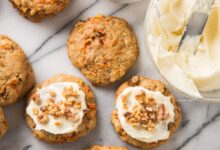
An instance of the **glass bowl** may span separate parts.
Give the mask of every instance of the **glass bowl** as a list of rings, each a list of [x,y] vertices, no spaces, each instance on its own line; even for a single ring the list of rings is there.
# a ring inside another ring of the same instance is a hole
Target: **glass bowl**
[[[163,74],[160,70],[156,62],[155,61],[154,56],[152,53],[152,45],[151,47],[152,42],[149,41],[152,35],[151,34],[151,30],[153,19],[156,16],[154,15],[158,15],[158,6],[160,1],[161,3],[161,0],[151,0],[149,4],[145,19],[145,23],[144,27],[145,33],[145,44],[147,51],[148,55],[150,56],[151,60],[159,73],[161,76],[163,81],[170,87],[186,97],[187,97],[191,100],[197,100],[209,102],[220,102],[220,89],[212,91],[199,91],[201,97],[193,96],[179,89],[170,82]]]

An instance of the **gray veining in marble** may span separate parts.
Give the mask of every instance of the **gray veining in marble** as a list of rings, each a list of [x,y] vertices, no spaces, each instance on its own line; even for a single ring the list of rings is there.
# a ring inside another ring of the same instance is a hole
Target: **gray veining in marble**
[[[133,75],[144,75],[156,79],[160,79],[160,76],[152,64],[146,52],[144,44],[144,20],[146,11],[148,6],[149,0],[143,0],[139,2],[131,4],[119,4],[113,3],[107,0],[72,0],[70,6],[60,14],[53,18],[37,24],[28,21],[22,17],[15,11],[7,0],[0,0],[0,34],[4,34],[9,36],[20,44],[26,53],[33,66],[38,82],[48,78],[57,73],[62,73],[71,74],[82,78],[86,81],[79,71],[71,65],[66,52],[66,41],[70,31],[76,21],[85,19],[89,17],[97,14],[114,15],[126,19],[132,26],[138,38],[140,49],[140,56],[136,64],[122,80],[113,85],[105,87],[94,87],[87,81],[91,86],[96,95],[97,106],[98,110],[97,115],[97,127],[87,136],[74,143],[60,144],[49,144],[41,141],[33,137],[29,129],[26,124],[24,117],[24,109],[25,102],[22,100],[12,106],[5,108],[6,115],[8,119],[10,127],[6,135],[0,141],[0,150],[81,150],[93,144],[110,145],[122,145],[126,146],[131,150],[137,150],[121,141],[116,133],[113,129],[110,120],[111,111],[114,109],[113,101],[114,91],[121,83],[129,78]],[[172,137],[168,143],[156,149],[157,150],[220,150],[220,129],[220,105],[189,101],[174,91],[173,92],[178,98],[183,111],[183,121],[177,133]]]

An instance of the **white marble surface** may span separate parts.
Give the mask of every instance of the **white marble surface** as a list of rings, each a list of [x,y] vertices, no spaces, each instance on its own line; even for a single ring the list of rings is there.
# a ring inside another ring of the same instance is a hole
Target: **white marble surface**
[[[148,58],[144,44],[144,19],[149,0],[145,0],[132,4],[117,4],[104,0],[73,0],[64,12],[54,18],[44,21],[43,23],[35,24],[21,17],[11,6],[7,0],[0,0],[0,34],[4,34],[9,36],[20,44],[29,58],[33,66],[38,82],[48,78],[57,73],[65,73],[74,75],[85,79],[76,68],[72,66],[67,56],[66,49],[66,41],[72,27],[77,20],[82,20],[94,15],[99,14],[113,15],[124,18],[132,25],[137,35],[140,47],[140,56],[136,64],[122,80],[111,86],[105,87],[92,87],[96,95],[97,106],[98,110],[97,115],[97,127],[87,136],[74,143],[60,144],[62,145],[52,144],[48,144],[37,139],[32,136],[31,132],[27,126],[24,117],[24,107],[25,103],[23,99],[15,105],[5,108],[6,115],[8,119],[10,127],[7,133],[0,141],[0,150],[81,150],[93,144],[110,145],[125,145],[131,150],[137,150],[133,147],[128,145],[120,140],[110,124],[110,115],[113,108],[113,98],[115,89],[124,81],[134,75],[144,75],[156,79],[160,79],[159,75]],[[220,124],[220,105],[197,102],[191,102],[173,91],[179,99],[183,112],[183,121],[181,127],[168,143],[158,148],[157,150],[220,150],[219,134]]]

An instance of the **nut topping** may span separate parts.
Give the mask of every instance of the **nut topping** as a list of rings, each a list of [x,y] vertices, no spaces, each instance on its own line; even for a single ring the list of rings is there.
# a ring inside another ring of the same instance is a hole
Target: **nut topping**
[[[39,110],[35,108],[33,108],[32,111],[34,115],[38,115],[39,114]]]
[[[124,109],[128,109],[127,103],[128,101],[128,96],[131,94],[129,93],[125,94],[127,95],[122,96],[123,107]]]
[[[148,131],[151,132],[155,132],[156,128],[156,126],[160,121],[164,121],[168,119],[169,115],[170,114],[166,112],[166,109],[164,104],[158,104],[156,100],[154,98],[147,95],[146,95],[145,91],[141,91],[140,93],[135,96],[136,99],[138,103],[133,107],[131,111],[126,111],[124,114],[124,116],[126,120],[131,126],[135,127],[139,127],[144,128]],[[125,95],[122,99],[123,107],[125,110],[124,104],[127,108],[127,98]]]
[[[74,107],[78,109],[81,109],[81,102],[76,102],[75,104],[74,102]]]
[[[41,112],[38,116],[37,114],[37,119],[39,123],[43,124],[47,124],[49,120],[48,116],[42,113]]]
[[[55,121],[55,126],[60,127],[62,126],[62,123],[57,121],[56,123]]]
[[[158,109],[158,113],[157,117],[159,117],[156,119],[160,120],[164,120],[168,119],[169,115],[170,114],[166,113],[165,106],[164,104],[160,104]]]
[[[47,107],[46,106],[42,106],[41,108],[40,106],[40,110],[43,112],[46,112],[47,111]]]
[[[68,87],[65,87],[63,92],[63,96],[66,98],[73,97],[77,98],[79,95],[78,96],[77,92],[75,92],[72,86]]]
[[[38,105],[42,104],[41,103],[40,96],[39,94],[34,94],[32,97],[33,101]]]
[[[78,114],[77,110],[79,110],[82,108],[82,104],[81,101],[78,100],[79,96],[77,92],[75,91],[74,90],[72,86],[68,87],[65,87],[62,94],[65,99],[66,100],[57,100],[55,99],[57,96],[56,92],[52,90],[49,91],[50,98],[48,98],[45,102],[43,106],[42,106],[38,109],[35,108],[32,110],[34,115],[37,116],[37,119],[40,124],[47,124],[49,121],[49,115],[54,117],[55,118],[63,117],[72,122],[77,122],[80,118],[79,114]],[[41,104],[40,101],[40,94],[34,94],[32,98],[35,103],[39,105]],[[57,122],[54,124],[58,127],[62,126],[62,122]]]
[[[79,118],[78,114],[74,113],[70,111],[69,110],[66,114],[65,113],[66,117],[69,121],[76,122],[80,119]]]
[[[46,100],[46,104],[49,105],[55,102],[53,98],[49,98]]]
[[[55,96],[56,98],[56,92],[52,90],[49,91],[50,96],[54,98]]]

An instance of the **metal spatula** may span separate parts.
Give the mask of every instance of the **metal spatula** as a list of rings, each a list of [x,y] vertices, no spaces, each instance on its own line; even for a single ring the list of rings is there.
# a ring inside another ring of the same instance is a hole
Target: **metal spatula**
[[[208,19],[210,13],[213,5],[215,2],[215,0],[197,0],[194,6],[193,7],[193,11],[187,23],[186,27],[179,44],[177,48],[177,52],[186,50],[190,53],[196,53],[200,40],[201,36],[203,32]]]

